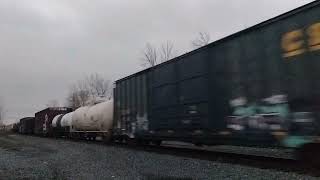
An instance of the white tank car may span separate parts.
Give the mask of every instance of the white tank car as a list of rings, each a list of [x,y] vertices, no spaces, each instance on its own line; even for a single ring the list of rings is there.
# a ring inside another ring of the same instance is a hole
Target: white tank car
[[[55,116],[52,121],[52,127],[57,127],[57,122],[60,117],[64,115],[62,114],[58,114],[60,115]]]
[[[72,125],[74,130],[79,131],[107,131],[111,129],[112,129],[113,117],[113,100],[109,100],[109,101],[104,102],[91,106],[82,107],[76,110],[73,115],[72,118]]]
[[[78,130],[84,130],[87,129],[83,127],[89,126],[86,119],[87,119],[87,112],[89,108],[89,106],[83,106],[85,107],[81,107],[75,110],[73,115],[72,118],[72,123],[73,129]]]
[[[66,114],[62,117],[61,122],[61,126],[64,127],[71,127],[72,123],[72,117],[74,112],[71,112]]]

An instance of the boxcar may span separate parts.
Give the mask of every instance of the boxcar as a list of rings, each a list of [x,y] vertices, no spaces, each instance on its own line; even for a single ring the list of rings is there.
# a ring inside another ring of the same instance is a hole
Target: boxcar
[[[228,144],[283,145],[291,147],[298,147],[305,143],[315,140],[319,132],[318,126],[320,115],[320,2],[316,1],[309,4],[212,43],[208,45],[153,67],[116,81],[116,86],[114,90],[115,102],[115,116],[114,131],[115,135],[151,140],[179,140],[202,144]]]
[[[35,119],[34,117],[27,117],[20,119],[19,124],[19,128],[18,132],[22,134],[32,134],[34,133]]]
[[[51,136],[53,135],[52,121],[54,117],[60,114],[65,114],[71,112],[72,110],[71,108],[63,107],[50,107],[36,113],[35,114],[35,122],[34,133],[38,135]]]

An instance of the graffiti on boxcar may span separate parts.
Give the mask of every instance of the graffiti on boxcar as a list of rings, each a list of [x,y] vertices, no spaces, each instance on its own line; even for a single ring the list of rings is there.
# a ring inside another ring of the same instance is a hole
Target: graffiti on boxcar
[[[148,131],[149,127],[148,129],[149,124],[148,121],[148,117],[147,119],[148,115],[147,114],[143,114],[141,117],[141,115],[137,115],[136,117],[137,121],[137,129],[140,130]]]
[[[273,135],[278,136],[280,131],[281,138],[279,138],[281,144],[287,147],[297,147],[305,143],[315,136],[316,132],[316,123],[315,112],[301,111],[300,109],[290,110],[289,102],[286,95],[275,95],[270,97],[258,101],[260,102],[248,103],[248,102],[246,97],[241,97],[234,99],[230,101],[230,105],[233,111],[232,115],[228,117],[227,122],[227,128],[235,132],[240,132],[244,131],[257,130],[261,132],[270,132],[271,134],[276,133]]]
[[[228,117],[228,128],[239,131],[249,129],[272,130],[283,130],[287,127],[285,125],[289,117],[289,109],[285,95],[275,95],[270,97],[263,99],[258,102],[248,103],[246,97],[241,97],[231,100],[230,104],[233,111],[232,115]]]
[[[45,116],[45,120],[43,124],[43,132],[46,132],[47,130],[47,124],[49,120],[47,113]]]

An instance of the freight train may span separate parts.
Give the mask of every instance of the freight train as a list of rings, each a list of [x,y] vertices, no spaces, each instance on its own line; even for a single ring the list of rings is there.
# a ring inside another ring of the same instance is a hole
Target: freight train
[[[116,81],[113,96],[113,100],[88,107],[82,107],[72,112],[70,108],[49,108],[35,114],[34,133],[49,136],[63,136],[94,139],[99,136],[106,141],[137,141],[147,143],[152,142],[158,144],[165,140],[169,140],[190,142],[199,145],[213,145],[218,144],[272,146],[296,148],[300,150],[302,156],[311,160],[320,162],[316,152],[320,151],[320,126],[320,6],[320,1],[315,1],[304,6],[234,34],[171,60]]]

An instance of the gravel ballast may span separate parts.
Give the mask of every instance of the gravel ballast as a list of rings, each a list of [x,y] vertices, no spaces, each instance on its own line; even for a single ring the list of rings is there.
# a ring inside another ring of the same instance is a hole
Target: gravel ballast
[[[273,179],[318,179],[314,177],[294,173],[248,167],[239,165],[188,158],[153,153],[112,146],[71,141],[42,138],[29,136],[13,135],[2,135],[0,138],[0,180],[5,179],[73,179],[77,180],[86,179],[122,179],[126,180],[145,179],[225,179],[264,179],[268,180]]]
[[[259,156],[271,157],[280,158],[291,159],[295,159],[294,152],[294,150],[292,149],[271,148],[250,147],[239,146],[223,145],[209,146],[205,146],[197,147],[190,143],[174,142],[165,141],[163,144],[165,146],[182,147],[201,150],[219,152],[226,152],[238,154],[254,155]]]

